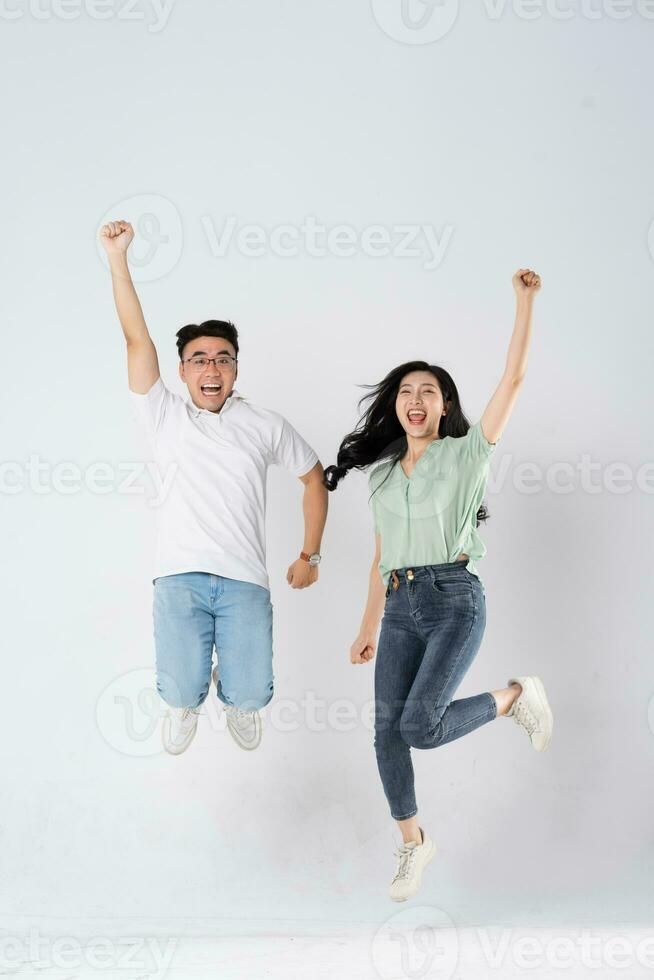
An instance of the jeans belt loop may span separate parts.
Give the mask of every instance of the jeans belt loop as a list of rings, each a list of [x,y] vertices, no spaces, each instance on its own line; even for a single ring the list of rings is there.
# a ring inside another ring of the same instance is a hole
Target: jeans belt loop
[[[396,592],[399,586],[399,580],[395,569],[392,570],[392,571],[393,588]]]

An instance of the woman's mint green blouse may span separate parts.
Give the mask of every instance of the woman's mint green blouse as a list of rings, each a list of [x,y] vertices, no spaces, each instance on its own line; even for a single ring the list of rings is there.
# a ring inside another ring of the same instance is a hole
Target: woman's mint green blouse
[[[372,471],[368,483],[371,491],[375,490],[371,500],[375,533],[381,534],[381,556],[378,568],[386,585],[393,569],[455,561],[462,552],[469,555],[468,570],[478,575],[474,560],[484,558],[486,548],[476,528],[476,515],[484,495],[488,475],[490,458],[498,444],[487,442],[478,420],[463,437],[446,436],[431,442],[416,463],[410,477],[406,476],[400,462],[385,461]]]

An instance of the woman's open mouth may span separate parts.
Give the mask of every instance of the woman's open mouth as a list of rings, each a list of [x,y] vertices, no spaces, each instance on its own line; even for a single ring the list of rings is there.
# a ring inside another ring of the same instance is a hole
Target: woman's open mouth
[[[408,420],[410,425],[418,427],[424,423],[426,419],[426,412],[419,410],[411,410],[408,414]]]

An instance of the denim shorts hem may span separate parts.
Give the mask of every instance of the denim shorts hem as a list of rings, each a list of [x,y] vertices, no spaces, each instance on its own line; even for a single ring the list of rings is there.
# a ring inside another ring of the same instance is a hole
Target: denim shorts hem
[[[271,702],[274,696],[274,692],[265,700],[255,706],[257,707],[252,707],[251,702],[255,699],[248,699],[246,703],[250,706],[246,710],[261,710]],[[239,707],[231,704],[231,702],[227,701],[223,695],[216,691],[216,695],[220,702],[226,707]]]

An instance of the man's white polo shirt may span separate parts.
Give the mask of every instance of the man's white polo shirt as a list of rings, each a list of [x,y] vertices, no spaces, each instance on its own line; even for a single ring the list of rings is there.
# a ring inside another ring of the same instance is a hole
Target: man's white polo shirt
[[[317,454],[281,414],[255,405],[234,389],[218,413],[199,408],[169,390],[160,377],[147,394],[130,393],[137,416],[143,423],[165,491],[162,502],[157,505],[158,527],[154,577],[193,571],[200,571],[254,583],[269,589],[265,558],[265,520],[267,467],[278,464],[298,477],[307,473],[318,460]]]

